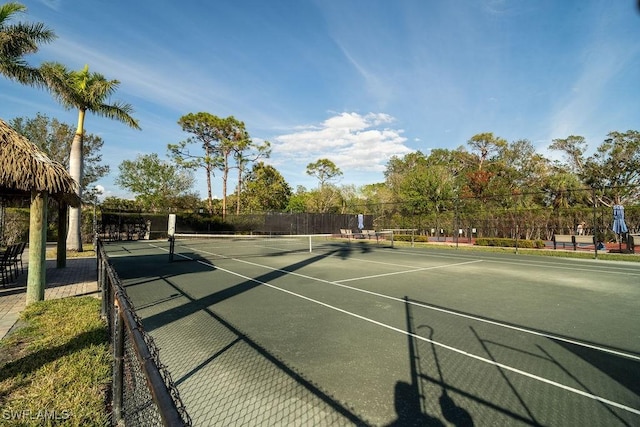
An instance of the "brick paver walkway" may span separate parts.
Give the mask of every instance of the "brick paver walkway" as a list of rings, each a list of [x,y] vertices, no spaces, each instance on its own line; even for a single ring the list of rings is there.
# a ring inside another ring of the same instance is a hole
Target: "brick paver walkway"
[[[97,286],[97,273],[96,258],[68,258],[66,268],[56,269],[56,260],[47,260],[45,300],[54,299],[72,296],[89,295],[100,297]],[[20,274],[18,278],[4,287],[0,287],[0,339],[6,335],[17,321],[21,312],[25,308],[28,261],[27,248],[22,259],[25,264],[25,272]]]

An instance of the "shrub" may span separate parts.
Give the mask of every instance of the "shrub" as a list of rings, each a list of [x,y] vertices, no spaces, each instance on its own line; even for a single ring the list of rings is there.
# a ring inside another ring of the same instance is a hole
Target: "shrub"
[[[23,241],[28,241],[30,216],[28,208],[6,208],[4,211],[4,224],[1,225],[2,231],[1,239],[3,244],[8,245]]]
[[[409,242],[411,242],[413,236],[413,242],[421,242],[425,243],[428,242],[428,236],[424,235],[414,235],[394,234],[393,239],[394,237],[394,241]]]
[[[479,246],[507,247],[516,247],[516,239],[508,238],[477,238],[475,244]],[[522,248],[534,248],[539,249],[545,247],[545,242],[539,239],[533,240],[525,240],[517,239],[517,247]]]

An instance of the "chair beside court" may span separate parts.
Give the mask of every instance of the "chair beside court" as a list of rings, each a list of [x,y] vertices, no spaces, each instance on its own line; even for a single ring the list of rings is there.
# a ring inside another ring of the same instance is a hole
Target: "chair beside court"
[[[346,238],[350,239],[354,237],[353,233],[351,229],[340,229],[340,235],[342,238]]]
[[[633,253],[635,253],[635,247],[636,245],[640,245],[640,234],[636,234],[628,233],[627,238],[627,248],[628,252]]]
[[[553,243],[554,250],[557,249],[557,244],[559,243],[563,244],[563,248],[565,248],[565,244],[570,244],[573,246],[573,250],[576,251],[579,244],[596,244],[594,235],[572,235],[554,234],[552,239]]]
[[[340,229],[340,233],[341,237],[345,238],[349,238],[377,239],[379,234],[374,230],[360,230],[354,233],[351,229]]]
[[[350,239],[348,240],[355,239],[359,239],[376,240],[376,242],[379,242],[381,238],[381,234],[375,230],[359,230],[356,232],[354,232],[350,229],[340,229],[340,237]]]
[[[6,250],[0,253],[0,279],[4,288],[10,282],[16,279],[20,273],[24,273],[24,266],[22,260],[22,255],[26,247],[26,242],[20,242],[20,243],[9,245]]]

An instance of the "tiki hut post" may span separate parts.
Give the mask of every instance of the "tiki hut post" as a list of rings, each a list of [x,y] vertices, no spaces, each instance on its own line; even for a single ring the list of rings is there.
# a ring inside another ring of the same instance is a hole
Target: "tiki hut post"
[[[29,262],[27,282],[26,303],[27,305],[34,302],[44,300],[46,281],[46,247],[47,225],[47,213],[48,191],[42,191],[32,190],[30,210],[29,243]]]

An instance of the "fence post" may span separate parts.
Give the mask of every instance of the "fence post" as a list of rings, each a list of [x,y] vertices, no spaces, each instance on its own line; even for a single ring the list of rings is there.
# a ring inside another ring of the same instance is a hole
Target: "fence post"
[[[456,190],[456,194],[454,204],[455,202],[455,208],[454,213],[455,217],[454,222],[454,233],[455,239],[456,249],[458,249],[459,243],[459,221],[458,212],[459,206],[458,208],[459,201],[458,190]]]
[[[106,291],[107,286],[105,282],[104,260],[99,256],[98,265],[98,284],[101,295],[102,302],[101,306],[102,313],[101,313],[103,317],[108,318],[108,299]]]
[[[102,247],[102,243],[99,238],[97,241],[97,246],[95,247],[97,263],[97,283],[98,289],[101,294],[101,317],[109,319],[108,305],[107,286],[105,278],[105,263],[106,261],[103,256]],[[111,325],[109,327],[111,330]]]
[[[124,326],[124,321],[117,299],[114,298],[114,302],[112,306],[113,310],[114,332],[114,362],[113,395],[113,410],[115,421],[118,424],[122,419],[123,388],[124,376],[124,335],[125,331]]]
[[[592,188],[593,206],[593,216],[594,222],[593,221],[594,234],[594,254],[596,260],[598,257],[598,247],[599,241],[598,237],[597,216],[597,208],[596,193],[595,188]]]

